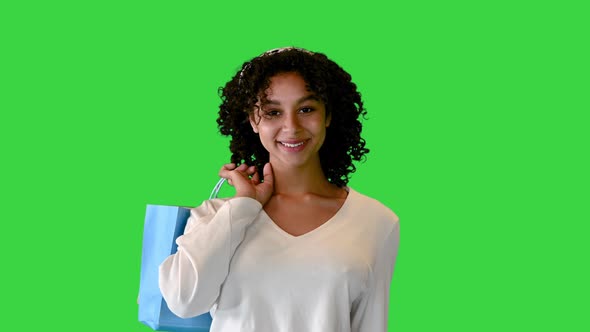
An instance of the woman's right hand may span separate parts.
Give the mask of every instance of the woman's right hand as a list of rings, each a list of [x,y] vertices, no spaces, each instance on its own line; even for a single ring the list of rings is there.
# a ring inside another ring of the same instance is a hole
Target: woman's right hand
[[[245,164],[242,164],[236,168],[234,162],[223,166],[219,172],[219,176],[226,179],[230,185],[234,186],[236,190],[236,194],[235,197],[248,197],[258,200],[263,206],[270,198],[274,190],[274,185],[272,167],[270,163],[265,164],[263,171],[263,181],[262,183],[255,166],[249,166]]]

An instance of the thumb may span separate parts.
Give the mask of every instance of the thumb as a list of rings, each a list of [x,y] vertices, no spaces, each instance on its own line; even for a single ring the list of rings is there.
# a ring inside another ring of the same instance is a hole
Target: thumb
[[[263,175],[264,183],[270,186],[270,187],[274,187],[274,177],[271,164],[270,163],[266,163],[264,166],[263,171]]]

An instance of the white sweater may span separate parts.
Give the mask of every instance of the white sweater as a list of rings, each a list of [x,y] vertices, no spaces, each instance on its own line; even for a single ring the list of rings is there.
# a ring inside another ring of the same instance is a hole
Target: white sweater
[[[250,198],[215,199],[206,201],[198,207],[192,209],[184,234],[177,239],[178,252],[165,260],[160,267],[160,289],[171,311],[181,317],[190,317],[210,312],[213,318],[210,332],[301,332],[387,332],[387,325],[390,284],[399,244],[399,219],[394,212],[377,201],[348,188],[350,192],[340,210],[329,220],[314,230],[300,236],[292,236],[277,226],[264,211],[260,202]]]

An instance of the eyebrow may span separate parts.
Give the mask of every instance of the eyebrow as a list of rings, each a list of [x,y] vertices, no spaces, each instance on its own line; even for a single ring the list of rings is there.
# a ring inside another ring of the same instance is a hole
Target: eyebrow
[[[305,96],[297,100],[296,104],[300,104],[307,101],[312,100],[318,101],[320,100],[318,96],[314,94],[310,94],[310,95]],[[266,101],[261,104],[264,105],[281,105],[281,103],[280,102],[275,100],[267,99]]]

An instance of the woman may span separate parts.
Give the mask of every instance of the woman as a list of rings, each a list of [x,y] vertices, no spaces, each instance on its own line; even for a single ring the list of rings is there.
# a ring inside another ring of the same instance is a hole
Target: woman
[[[269,51],[245,63],[242,68],[220,91],[222,100],[218,122],[222,134],[231,136],[232,163],[223,166],[218,174],[236,188],[234,198],[209,200],[193,209],[183,236],[177,239],[178,251],[160,265],[160,289],[170,309],[183,318],[210,312],[213,318],[211,332],[258,331],[304,331],[308,332],[387,331],[389,289],[399,243],[399,219],[389,208],[347,186],[349,175],[356,170],[351,160],[360,160],[368,151],[360,135],[362,127],[358,117],[366,114],[360,96],[349,74],[324,55],[297,48],[290,47]]]

